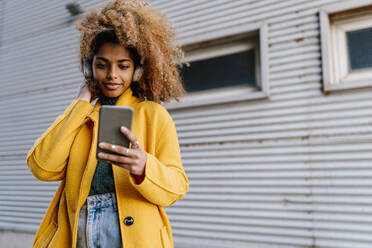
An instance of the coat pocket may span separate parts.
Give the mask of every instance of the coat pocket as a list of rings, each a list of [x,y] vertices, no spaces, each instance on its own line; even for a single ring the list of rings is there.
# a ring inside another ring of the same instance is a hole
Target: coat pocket
[[[167,229],[166,226],[163,226],[162,230],[161,228],[161,233],[162,247],[165,248],[173,248],[173,244],[172,244],[169,236],[168,235]]]
[[[56,223],[52,222],[51,222],[40,235],[35,242],[35,243],[33,247],[36,248],[43,248],[47,247],[54,236],[58,227]]]

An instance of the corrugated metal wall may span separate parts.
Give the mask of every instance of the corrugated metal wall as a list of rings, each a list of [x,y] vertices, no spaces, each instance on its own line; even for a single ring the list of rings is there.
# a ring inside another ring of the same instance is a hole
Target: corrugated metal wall
[[[180,30],[180,39],[183,44],[223,35],[228,30],[258,22],[267,21],[269,28],[269,72],[271,95],[269,99],[170,110],[178,129],[185,168],[190,179],[190,191],[184,199],[167,210],[172,223],[177,247],[320,247],[371,247],[372,239],[371,199],[372,173],[372,89],[352,90],[324,95],[322,89],[318,10],[320,6],[343,0],[212,0],[175,1],[153,0],[152,4],[165,12]],[[78,34],[73,25],[68,23],[68,13],[63,6],[70,1],[51,0],[46,1],[2,0],[5,4],[3,22],[0,65],[1,84],[0,101],[0,200],[0,228],[32,231],[36,229],[56,187],[56,183],[39,182],[31,176],[25,163],[26,153],[34,141],[64,109],[72,100],[74,90],[82,80],[78,67]],[[103,1],[79,1],[86,11]]]

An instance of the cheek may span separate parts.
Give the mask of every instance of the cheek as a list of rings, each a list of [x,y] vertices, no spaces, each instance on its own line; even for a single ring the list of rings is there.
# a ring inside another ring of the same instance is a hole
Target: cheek
[[[104,78],[105,72],[104,74],[103,70],[97,70],[93,69],[93,75],[94,79],[98,80],[102,80]]]
[[[131,71],[127,71],[121,74],[122,81],[123,80],[126,84],[131,83],[132,79],[132,77],[133,73]]]
[[[127,77],[127,81],[130,82],[132,81],[132,74],[128,74]]]
[[[132,81],[133,76],[134,72],[134,69],[130,69],[132,70],[128,71],[127,76],[126,74],[127,80]]]

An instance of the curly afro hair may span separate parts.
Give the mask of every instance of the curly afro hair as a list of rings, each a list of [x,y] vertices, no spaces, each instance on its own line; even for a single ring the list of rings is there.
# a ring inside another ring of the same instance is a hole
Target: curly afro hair
[[[117,42],[128,49],[133,57],[139,57],[143,68],[143,74],[141,78],[138,82],[132,82],[131,87],[135,96],[143,100],[151,100],[157,102],[166,102],[173,98],[177,100],[185,91],[182,85],[179,71],[179,67],[181,67],[184,54],[182,50],[176,41],[176,32],[163,14],[156,9],[145,3],[138,0],[116,0],[99,9],[94,10],[77,23],[77,29],[81,31],[80,54],[81,67],[82,71],[86,61],[91,61],[95,53],[104,42]],[[87,79],[88,85],[93,94],[97,96],[99,92],[98,88],[93,79]],[[106,32],[113,33],[115,37],[102,41],[102,37],[107,37],[107,35],[98,35]],[[96,39],[101,36],[100,42]],[[134,59],[135,63],[139,59]]]

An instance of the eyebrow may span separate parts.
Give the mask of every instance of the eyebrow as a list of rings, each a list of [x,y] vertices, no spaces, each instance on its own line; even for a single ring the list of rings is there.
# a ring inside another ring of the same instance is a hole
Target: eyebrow
[[[98,59],[102,60],[106,62],[108,62],[108,59],[107,59],[103,57],[96,57],[96,59]],[[120,59],[122,60],[118,60],[118,62],[126,62],[131,60],[129,59]]]

